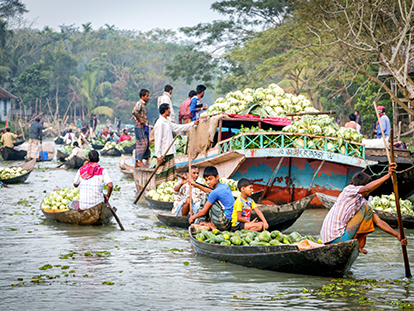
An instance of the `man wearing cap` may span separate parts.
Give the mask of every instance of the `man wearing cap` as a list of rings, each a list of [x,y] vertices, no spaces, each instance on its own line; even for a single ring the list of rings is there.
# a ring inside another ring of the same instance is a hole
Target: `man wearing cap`
[[[389,140],[390,136],[391,127],[389,118],[385,114],[385,107],[383,106],[379,106],[378,105],[377,110],[380,116],[381,123],[384,133],[385,138]],[[376,135],[378,139],[382,138],[381,126],[377,123],[379,122],[377,120],[376,129]]]

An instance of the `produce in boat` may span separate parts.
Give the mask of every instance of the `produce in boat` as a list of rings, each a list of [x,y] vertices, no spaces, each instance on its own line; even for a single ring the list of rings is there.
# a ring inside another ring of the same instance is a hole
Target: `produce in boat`
[[[79,200],[79,189],[73,188],[62,188],[64,189],[54,191],[43,199],[41,206],[42,209],[53,209],[57,210],[58,209],[63,210],[68,209],[68,205],[71,200]]]
[[[114,148],[122,152],[124,152],[124,151],[123,147],[119,145],[114,142],[107,142],[104,146],[102,150],[102,151],[109,150]]]
[[[301,236],[298,232],[293,232],[288,235],[286,235],[277,230],[270,232],[266,230],[259,232],[252,231],[245,229],[239,230],[235,232],[231,232],[225,231],[221,232],[216,229],[209,231],[206,229],[198,229],[196,232],[195,237],[198,241],[202,241],[213,244],[232,245],[251,246],[268,245],[293,244],[302,241],[306,239],[316,243],[316,238],[309,235],[305,236]],[[321,244],[319,239],[317,243]]]
[[[106,138],[103,137],[101,136],[97,138],[92,140],[92,144],[97,145],[105,145],[106,143]]]
[[[5,179],[9,179],[17,177],[27,173],[27,170],[25,170],[20,167],[13,167],[11,168],[0,168],[0,178],[1,180]]]
[[[396,207],[395,196],[393,192],[392,194],[388,195],[382,195],[381,197],[377,196],[373,197],[369,200],[369,204],[371,208],[375,210],[387,212],[396,213]],[[410,215],[414,215],[414,212],[412,208],[412,202],[408,200],[404,200],[400,198],[400,203],[401,213],[404,214]]]
[[[133,146],[137,143],[136,142],[135,140],[125,140],[127,141],[123,141],[120,143],[118,144],[122,147],[128,147]]]
[[[147,193],[147,197],[148,197],[154,200],[166,202],[173,202],[175,198],[175,193],[173,188],[175,184],[178,180],[176,180],[172,181],[164,182],[157,187],[156,190],[151,190]]]

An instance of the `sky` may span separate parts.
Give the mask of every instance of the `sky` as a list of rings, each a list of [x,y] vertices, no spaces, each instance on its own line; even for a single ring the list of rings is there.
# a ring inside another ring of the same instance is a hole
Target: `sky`
[[[201,22],[210,22],[214,20],[223,18],[218,13],[214,12],[210,9],[211,4],[218,0],[122,0],[23,0],[29,13],[24,14],[24,18],[31,21],[36,20],[32,28],[42,29],[47,26],[59,31],[59,25],[70,25],[74,24],[78,27],[85,23],[90,22],[93,29],[98,29],[106,24],[113,25],[118,29],[122,29],[146,31],[156,28],[177,30],[179,27],[188,26],[194,26]]]

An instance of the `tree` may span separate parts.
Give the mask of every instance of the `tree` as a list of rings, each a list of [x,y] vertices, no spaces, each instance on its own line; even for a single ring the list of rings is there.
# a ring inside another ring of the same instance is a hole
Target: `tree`
[[[18,15],[21,15],[27,12],[26,5],[19,0],[1,0],[0,3],[0,18],[8,19],[9,18],[14,17]]]

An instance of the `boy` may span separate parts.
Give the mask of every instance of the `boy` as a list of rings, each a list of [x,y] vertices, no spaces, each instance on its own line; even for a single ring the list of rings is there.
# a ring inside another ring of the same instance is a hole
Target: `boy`
[[[203,208],[189,218],[189,224],[193,223],[195,219],[206,215],[206,221],[205,225],[212,229],[216,228],[222,231],[231,229],[231,219],[233,210],[233,206],[235,201],[230,189],[227,185],[220,183],[217,169],[213,166],[209,166],[204,169],[203,176],[207,184],[211,189],[208,188],[196,183],[191,177],[189,180],[192,186],[197,188],[209,194],[207,200],[203,207]]]
[[[268,229],[268,224],[264,216],[255,203],[253,199],[250,198],[253,192],[253,184],[251,180],[245,178],[241,178],[238,183],[238,188],[241,193],[240,197],[237,198],[234,204],[232,216],[232,224],[231,231],[234,232],[238,230],[247,229],[253,231],[260,231]],[[263,222],[257,222],[257,218],[250,222],[251,212],[254,209],[256,213]]]

